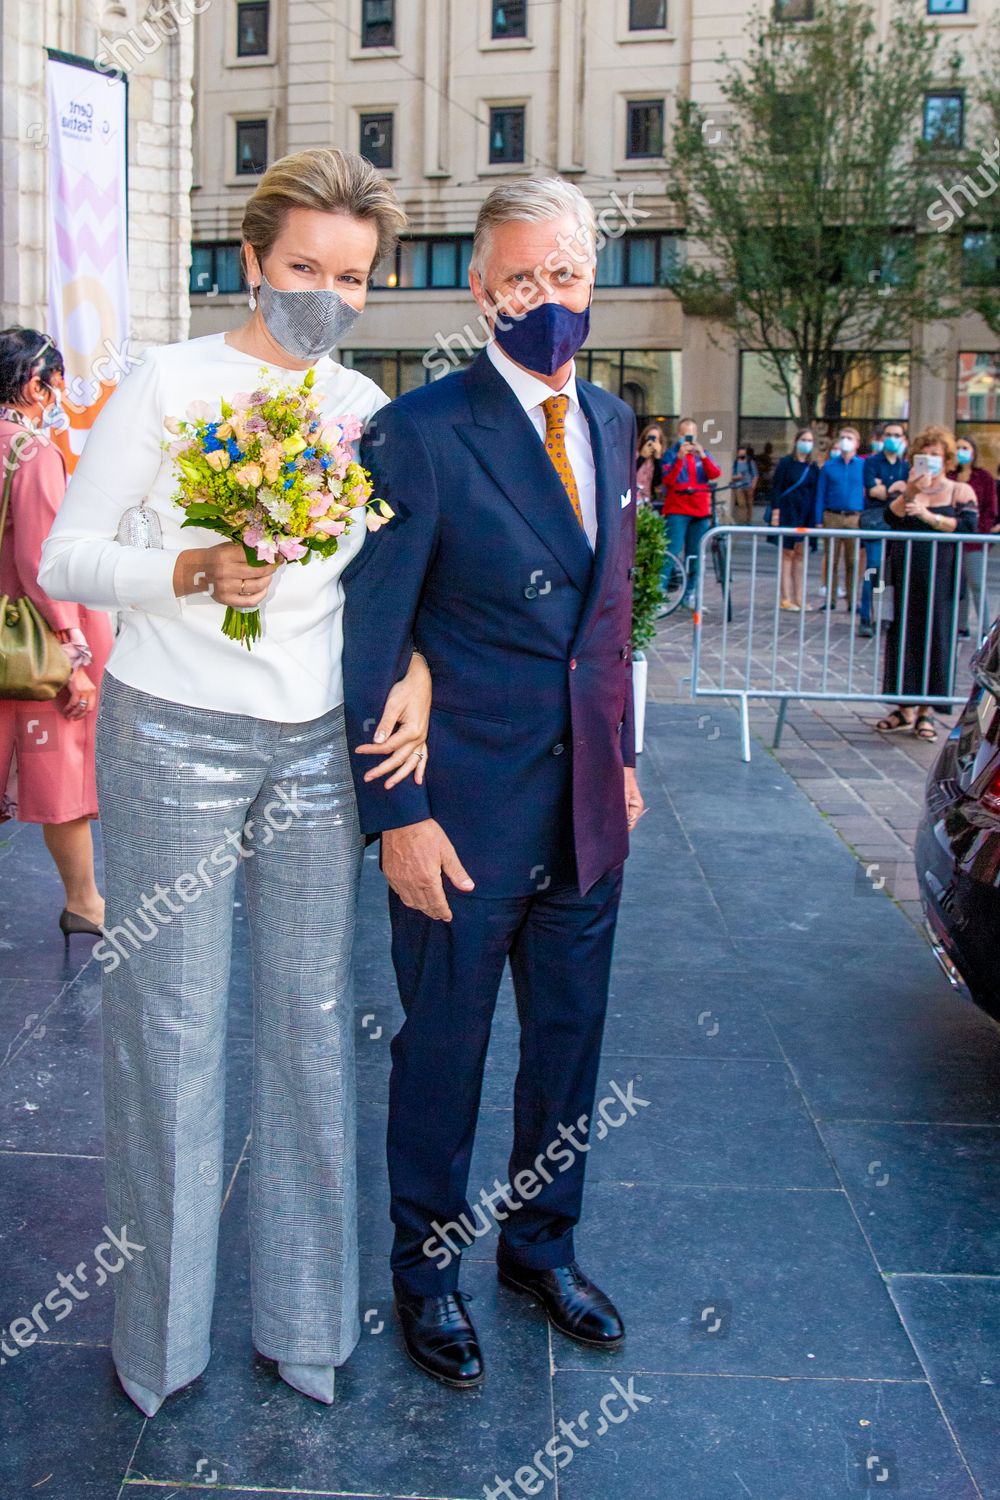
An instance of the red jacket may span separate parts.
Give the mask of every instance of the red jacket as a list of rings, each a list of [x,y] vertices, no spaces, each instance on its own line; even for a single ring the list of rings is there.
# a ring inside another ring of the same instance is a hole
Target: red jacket
[[[700,461],[696,455],[688,454],[679,449],[673,463],[665,467],[663,477],[664,499],[661,514],[681,514],[699,518],[709,517],[711,513],[711,493],[709,482],[720,478],[721,470],[707,453]],[[697,462],[702,464],[703,479],[699,479],[697,472]]]

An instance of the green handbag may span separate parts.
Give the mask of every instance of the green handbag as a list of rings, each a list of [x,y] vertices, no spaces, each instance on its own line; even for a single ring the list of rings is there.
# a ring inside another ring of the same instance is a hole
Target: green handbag
[[[0,598],[0,699],[45,701],[53,699],[69,680],[72,670],[70,659],[33,602],[27,596],[15,600],[3,594]],[[12,444],[4,483],[2,505],[0,509],[0,545],[5,531],[12,483],[18,457]]]

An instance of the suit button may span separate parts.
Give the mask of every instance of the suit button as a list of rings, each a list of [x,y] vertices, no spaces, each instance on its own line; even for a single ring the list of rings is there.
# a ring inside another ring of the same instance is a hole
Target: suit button
[[[536,587],[528,585],[524,590],[524,597],[528,599],[535,599],[538,595],[538,591]]]
[[[577,662],[575,658],[570,660],[569,665],[570,670],[576,670],[577,666]]]
[[[560,742],[553,746],[551,753],[556,756],[561,755],[564,751],[564,745]]]

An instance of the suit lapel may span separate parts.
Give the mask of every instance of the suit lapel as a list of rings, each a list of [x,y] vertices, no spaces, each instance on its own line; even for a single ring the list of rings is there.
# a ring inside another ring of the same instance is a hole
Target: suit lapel
[[[479,355],[465,375],[474,422],[455,424],[459,437],[480,460],[483,467],[558,561],[581,593],[588,593],[596,561],[559,478],[528,415],[484,352]]]
[[[616,461],[619,436],[617,416],[613,408],[602,412],[591,389],[578,380],[577,389],[581,406],[589,426],[595,471],[598,530],[593,572],[584,611],[578,628],[577,642],[583,641],[606,588],[606,580],[611,577],[621,531],[622,493],[615,477],[622,467]]]

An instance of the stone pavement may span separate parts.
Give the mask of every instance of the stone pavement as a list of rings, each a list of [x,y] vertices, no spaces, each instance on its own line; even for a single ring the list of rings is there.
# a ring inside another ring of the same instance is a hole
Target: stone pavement
[[[841,1500],[883,1489],[907,1500],[1000,1500],[1000,1226],[1000,1030],[949,989],[926,945],[776,760],[760,752],[745,766],[736,753],[735,714],[715,704],[715,736],[697,704],[653,705],[639,774],[650,809],[634,836],[616,954],[598,1097],[631,1096],[633,1113],[613,1103],[593,1138],[579,1259],[619,1300],[629,1332],[618,1353],[588,1351],[551,1332],[537,1307],[497,1285],[492,1233],[473,1244],[462,1270],[486,1352],[487,1380],[477,1393],[446,1391],[412,1368],[402,1350],[391,1304],[384,1143],[389,1039],[401,1020],[389,963],[384,890],[373,857],[366,859],[356,957],[363,1333],[327,1409],[296,1395],[251,1348],[246,1226],[251,1035],[245,909],[237,906],[229,1036],[226,1174],[212,1358],[205,1374],[146,1422],[118,1388],[109,1357],[112,1286],[93,1274],[64,1319],[46,1315],[46,1298],[63,1273],[90,1270],[104,1233],[98,966],[78,939],[67,965],[56,924],[59,890],[37,829],[6,824],[0,836],[0,1024],[0,1496],[6,1500],[176,1500],[193,1495],[459,1500],[530,1495],[578,1500]],[[505,986],[490,1051],[471,1190],[506,1178],[517,1040],[511,995]]]
[[[778,704],[759,700],[751,702],[750,719],[754,755],[772,755],[853,850],[873,884],[888,891],[921,931],[923,918],[912,854],[923,802],[925,781],[955,715],[939,710],[939,740],[935,743],[921,742],[908,733],[880,736],[873,726],[887,712],[886,703],[791,700],[778,749],[773,748]],[[800,623],[805,644],[803,687],[821,688],[827,620],[819,609],[802,618],[782,612],[778,617],[778,647],[774,650],[774,547],[758,546],[758,600],[753,641],[754,683],[766,683],[773,668],[780,683],[794,684]],[[658,625],[656,639],[647,652],[650,661],[649,690],[651,702],[691,702],[692,615],[681,608]],[[881,683],[874,642],[852,638],[842,600],[829,618],[828,689],[847,683],[850,671],[857,686]],[[745,645],[749,588],[748,551],[745,547],[733,556],[733,624],[728,628],[726,685],[733,685]],[[704,680],[719,681],[722,616],[720,592],[713,577],[705,583]],[[717,700],[699,700],[705,738],[720,734]],[[971,680],[967,665],[974,643],[961,643],[958,679],[963,699]],[[1000,548],[993,566],[995,599],[1000,575]],[[740,757],[738,732],[729,744],[733,756]],[[810,589],[813,603],[820,597]]]

